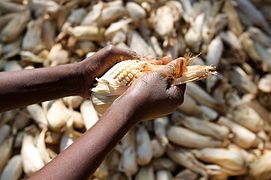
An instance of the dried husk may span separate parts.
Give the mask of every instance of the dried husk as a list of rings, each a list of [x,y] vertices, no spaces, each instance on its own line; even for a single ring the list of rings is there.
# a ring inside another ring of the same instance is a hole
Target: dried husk
[[[258,144],[258,140],[256,135],[252,132],[242,126],[241,126],[226,118],[222,117],[220,117],[218,121],[218,123],[228,127],[233,133],[234,134],[233,141],[237,144],[243,148],[248,149]]]
[[[194,150],[192,151],[195,156],[200,159],[200,160],[205,162],[217,164],[226,169],[230,169],[229,170],[238,172],[241,174],[246,171],[246,168],[245,159],[242,155],[242,154],[236,151],[231,151],[226,149],[218,148],[203,148],[205,149],[198,150]]]
[[[154,131],[157,138],[158,139],[162,146],[166,146],[168,144],[168,140],[166,134],[166,129],[169,124],[169,118],[167,117],[162,117],[160,118],[156,118],[154,121]]]
[[[174,179],[179,180],[185,179],[186,180],[195,180],[199,178],[199,175],[198,174],[194,172],[189,169],[184,169],[186,170],[183,170],[177,174],[174,178]]]
[[[25,35],[23,39],[22,45],[22,49],[27,51],[31,51],[32,52],[37,53],[43,49],[44,48],[41,37],[42,33],[42,28],[43,20],[44,19],[40,18],[36,20],[34,20],[29,22],[27,26],[27,30]]]
[[[138,170],[137,158],[135,143],[135,134],[134,130],[133,130],[129,132],[122,138],[121,143],[122,141],[122,151],[121,160],[119,164],[119,170],[123,172],[129,177],[130,177],[135,174]]]
[[[200,87],[197,84],[193,83],[188,83],[187,86],[186,93],[187,93],[197,101],[201,104],[205,105],[219,112],[223,112],[222,113],[226,110],[222,107],[224,106],[216,100]]]
[[[96,111],[93,106],[92,102],[88,100],[87,100],[83,102],[80,107],[80,111],[81,111],[84,122],[85,128],[88,129],[92,127],[99,119],[98,115]]]
[[[156,139],[152,139],[151,142],[152,149],[152,153],[154,158],[158,158],[164,155],[165,151],[166,151],[166,147],[161,144],[160,141],[159,141]]]
[[[182,127],[175,126],[171,126],[168,130],[167,133],[168,139],[172,142],[178,145],[191,148],[195,148],[214,147],[219,147],[223,146],[223,142],[216,140],[208,136],[201,135],[197,133],[190,130],[186,129]]]
[[[167,155],[174,161],[180,165],[193,171],[199,174],[204,177],[207,177],[207,170],[203,164],[196,159],[192,153],[184,149],[178,148],[179,149],[172,150],[168,149],[167,151]]]
[[[2,144],[9,135],[11,131],[11,129],[9,125],[5,124],[1,126],[0,129],[0,144]]]
[[[156,172],[155,179],[158,180],[173,180],[173,177],[171,172],[167,170],[160,170]]]
[[[229,130],[227,127],[223,126],[204,120],[198,119],[193,117],[185,116],[179,113],[174,113],[172,117],[172,120],[179,125],[181,124],[182,125],[187,128],[204,135],[207,135],[219,140],[223,140],[227,138],[229,134]]]
[[[6,166],[2,172],[1,175],[1,179],[6,180],[4,179],[11,180],[18,180],[20,177],[23,171],[22,164],[22,157],[20,155],[16,155],[12,157],[8,162]]]
[[[140,165],[145,165],[149,164],[152,158],[153,154],[150,137],[145,127],[143,126],[139,126],[136,132],[136,147],[137,159],[137,163]]]
[[[25,28],[29,19],[30,19],[30,13],[29,11],[26,11],[19,13],[4,27],[0,33],[0,39],[4,42],[11,42],[17,39],[21,34]]]
[[[259,115],[254,109],[250,107],[245,105],[241,105],[236,107],[231,114],[232,119],[239,124],[245,127],[254,132],[257,132],[264,128],[264,122],[263,120]]]
[[[8,160],[12,153],[13,139],[13,137],[9,136],[11,137],[7,137],[0,145],[0,171],[2,171]]]
[[[44,166],[44,163],[40,154],[39,149],[35,146],[34,142],[34,138],[30,135],[26,133],[25,132],[23,139],[22,147],[21,149],[21,153],[23,168],[24,173],[28,176],[32,175],[33,173],[37,171]]]
[[[158,158],[153,160],[151,165],[153,166],[155,170],[161,170],[166,169],[170,171],[175,171],[178,167],[178,165],[172,160],[164,156],[165,157]]]
[[[271,152],[268,152],[265,154],[257,160],[253,162],[249,165],[250,169],[250,174],[256,179],[270,179],[271,175],[270,163],[271,163],[270,159],[271,157]]]
[[[152,166],[142,166],[139,170],[137,174],[135,176],[135,180],[144,180],[146,179],[151,180],[155,180],[155,176],[154,171]]]
[[[48,124],[49,128],[50,128],[55,131],[59,131],[64,127],[70,116],[69,111],[61,100],[57,100],[53,102],[52,103],[48,110],[47,115]]]
[[[48,123],[47,119],[46,114],[40,105],[36,104],[31,105],[27,106],[27,110],[29,113],[31,117],[37,125],[41,128],[46,128],[48,127]]]

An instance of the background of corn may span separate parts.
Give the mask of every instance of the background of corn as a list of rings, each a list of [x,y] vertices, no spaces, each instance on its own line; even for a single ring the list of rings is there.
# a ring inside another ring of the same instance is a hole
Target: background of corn
[[[7,71],[53,66],[77,61],[110,43],[122,48],[129,48],[142,55],[157,57],[168,55],[174,58],[181,56],[188,50],[196,55],[201,52],[200,56],[195,59],[194,64],[217,64],[219,75],[200,82],[187,84],[184,104],[172,115],[141,123],[129,132],[120,142],[95,173],[94,179],[155,179],[159,180],[182,179],[226,179],[231,176],[235,179],[271,179],[271,173],[270,113],[271,107],[271,32],[270,28],[271,16],[271,2],[267,0],[201,0],[157,1],[151,0],[143,1],[139,0],[122,2],[118,0],[108,2],[81,0],[0,0],[0,70]],[[23,179],[39,169],[69,145],[99,119],[90,101],[77,97],[67,97],[65,98],[28,106],[0,114],[0,165],[1,179]]]

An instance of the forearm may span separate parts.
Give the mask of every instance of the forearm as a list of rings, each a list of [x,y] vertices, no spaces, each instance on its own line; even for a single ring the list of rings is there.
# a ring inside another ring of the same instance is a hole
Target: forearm
[[[47,68],[41,68],[30,70],[26,70],[14,72],[0,72],[0,112],[14,108],[25,106],[30,104],[37,103],[44,101],[58,98],[71,95],[80,95],[80,87],[83,80],[81,76],[80,68],[78,64],[70,64]]]
[[[102,118],[89,130],[67,149],[59,155],[42,169],[31,177],[31,179],[64,179],[68,180],[83,179],[87,179],[96,169],[100,164],[105,157],[113,148],[126,133],[137,121],[136,116],[134,110],[134,106],[125,99],[127,101],[121,100],[115,101],[113,105],[108,110]]]

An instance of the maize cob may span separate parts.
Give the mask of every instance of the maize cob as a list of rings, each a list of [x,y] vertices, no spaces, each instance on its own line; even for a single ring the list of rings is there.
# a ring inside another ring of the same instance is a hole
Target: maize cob
[[[155,61],[142,61],[138,59],[136,60],[131,60],[123,61],[115,65],[100,78],[96,80],[98,81],[97,86],[91,89],[92,93],[92,100],[94,104],[96,109],[99,113],[103,113],[117,97],[124,93],[134,80],[146,73],[156,70],[158,70],[164,67],[164,65],[159,65],[155,64]],[[189,82],[203,79],[208,77],[208,75],[216,73],[216,68],[213,66],[202,66],[198,65],[190,66],[186,67],[188,63],[191,58],[178,58],[176,65],[174,68],[174,77],[172,77],[174,80],[172,84],[177,85]]]
[[[169,158],[176,162],[178,164],[184,167],[192,170],[192,171],[197,173],[204,177],[208,177],[207,172],[207,168],[206,170],[205,165],[198,161],[190,151],[180,148],[176,148],[178,149],[172,149],[174,150],[169,149],[167,150],[167,154]]]
[[[136,140],[137,146],[136,150],[137,156],[137,163],[140,165],[145,165],[149,164],[152,158],[153,154],[151,143],[150,136],[148,132],[145,127],[146,126],[139,126],[136,132]]]
[[[12,150],[13,141],[13,137],[9,137],[5,139],[0,146],[0,171],[2,171],[10,156],[11,156]]]
[[[135,176],[135,180],[146,180],[144,179],[151,180],[155,180],[155,176],[154,171],[152,166],[142,166],[139,170],[137,174]]]
[[[203,148],[205,149],[198,150],[194,150],[192,151],[197,158],[205,162],[218,164],[219,165],[224,168],[235,171],[239,171],[242,170],[242,172],[245,168],[245,159],[240,152],[227,150],[228,149],[216,148]]]
[[[170,171],[175,171],[179,168],[178,167],[177,163],[170,159],[166,157],[160,157],[162,158],[157,158],[153,160],[151,164],[154,168],[156,170],[161,170],[166,169]]]
[[[15,180],[19,179],[19,178],[21,175],[23,170],[22,169],[22,159],[20,155],[16,155],[12,157],[8,162],[3,171],[1,175],[1,176],[0,180],[1,179],[5,180],[3,179]]]
[[[223,146],[223,142],[221,141],[215,140],[209,136],[205,136],[197,133],[188,129],[183,128],[178,126],[172,126],[167,130],[168,139],[175,144],[186,147],[191,148],[195,148],[214,147],[219,147]]]
[[[9,125],[5,124],[4,125],[0,127],[0,143],[1,145],[3,141],[9,136],[11,129]]]
[[[212,137],[219,140],[223,140],[226,139],[229,134],[229,130],[227,127],[220,125],[216,124],[212,122],[207,121],[192,117],[183,115],[179,113],[174,113],[172,116],[173,121],[184,126],[185,127],[199,133],[203,135],[211,136]]]
[[[25,133],[23,139],[21,151],[22,162],[23,166],[23,170],[25,174],[29,176],[44,166],[44,163],[40,154],[39,149],[35,146],[34,142],[34,138],[32,135]]]
[[[160,170],[156,172],[156,177],[155,175],[156,179],[157,180],[173,180],[173,178],[171,172],[168,170]]]
[[[152,150],[154,159],[155,158],[157,158],[163,156],[164,152],[165,154],[166,147],[161,145],[159,141],[157,139],[153,139],[151,142]]]

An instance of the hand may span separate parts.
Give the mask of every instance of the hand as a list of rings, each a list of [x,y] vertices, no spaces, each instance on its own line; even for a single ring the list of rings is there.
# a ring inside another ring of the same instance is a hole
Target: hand
[[[125,60],[138,58],[135,52],[127,50],[120,49],[115,47],[111,45],[110,45],[100,50],[92,56],[87,58],[81,62],[79,63],[81,74],[82,72],[83,78],[81,96],[85,97],[89,97],[90,93],[89,89],[92,87],[96,77],[100,77],[103,74],[114,65],[119,62]]]
[[[177,86],[171,86],[171,81],[173,80],[168,79],[166,75],[173,74],[173,67],[176,61],[171,61],[166,67],[161,70],[152,72],[141,77],[134,82],[127,90],[123,95],[119,97],[119,100],[125,103],[125,102],[134,103],[135,110],[134,114],[135,114],[137,120],[149,120],[154,118],[159,117],[172,113],[179,105],[183,103],[184,94],[186,85],[185,84]]]

